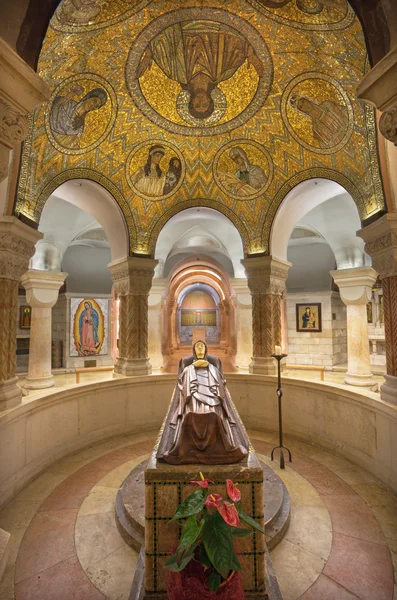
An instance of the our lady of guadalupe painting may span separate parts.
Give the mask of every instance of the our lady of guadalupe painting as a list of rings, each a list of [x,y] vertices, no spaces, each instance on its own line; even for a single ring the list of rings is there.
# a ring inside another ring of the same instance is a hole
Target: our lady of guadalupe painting
[[[100,303],[107,303],[108,301],[94,300],[93,298],[77,299],[72,298],[72,320],[73,348],[75,352],[71,352],[71,356],[77,352],[77,356],[94,356],[100,354],[104,344],[105,336],[105,317]],[[76,300],[81,300],[76,304]]]

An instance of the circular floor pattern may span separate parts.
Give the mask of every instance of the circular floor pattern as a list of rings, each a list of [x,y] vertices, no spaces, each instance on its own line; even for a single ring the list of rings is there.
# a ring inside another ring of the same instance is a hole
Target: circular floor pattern
[[[133,576],[137,554],[125,545],[116,528],[114,517],[114,501],[118,487],[128,472],[151,451],[155,438],[144,435],[120,438],[92,447],[53,466],[17,495],[0,513],[0,527],[12,533],[11,552],[5,575],[0,585],[0,599],[7,600],[125,600]],[[393,570],[391,556],[397,558],[397,499],[369,474],[348,462],[318,448],[290,438],[287,442],[293,453],[293,462],[283,473],[270,463],[287,486],[291,497],[292,515],[290,527],[284,539],[270,555],[285,600],[393,600]],[[262,460],[269,463],[268,455],[275,441],[274,434],[251,432],[251,439]]]

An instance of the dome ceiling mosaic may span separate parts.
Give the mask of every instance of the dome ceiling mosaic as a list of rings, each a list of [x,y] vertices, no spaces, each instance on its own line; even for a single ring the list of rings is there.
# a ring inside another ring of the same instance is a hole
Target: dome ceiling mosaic
[[[355,89],[365,73],[367,61],[362,27],[346,0],[212,0],[207,2],[160,0],[63,0],[54,14],[44,42],[38,70],[53,91],[49,103],[35,112],[24,149],[16,210],[38,222],[46,200],[63,182],[78,178],[94,180],[109,191],[121,207],[130,232],[130,254],[153,255],[157,236],[168,219],[179,211],[192,206],[207,206],[218,210],[231,219],[241,234],[246,255],[267,252],[271,224],[277,209],[287,192],[303,180],[320,177],[336,181],[352,195],[363,221],[385,210],[378,164],[374,111],[355,99]]]

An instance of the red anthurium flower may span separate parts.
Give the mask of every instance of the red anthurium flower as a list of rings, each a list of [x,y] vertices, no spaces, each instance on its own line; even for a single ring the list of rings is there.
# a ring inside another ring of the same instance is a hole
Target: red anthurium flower
[[[211,507],[217,507],[219,502],[222,500],[222,496],[219,494],[213,493],[215,494],[212,494],[208,495],[204,503],[206,506]]]
[[[208,488],[209,483],[213,483],[213,481],[212,481],[207,478],[204,479],[199,481],[190,481],[189,483],[193,485],[198,485],[202,488]]]
[[[238,527],[240,524],[238,513],[235,505],[225,501],[216,504],[216,508],[224,520],[227,524],[233,527]]]
[[[229,498],[234,502],[236,502],[240,501],[241,497],[241,493],[232,480],[228,479],[226,481],[226,487]]]

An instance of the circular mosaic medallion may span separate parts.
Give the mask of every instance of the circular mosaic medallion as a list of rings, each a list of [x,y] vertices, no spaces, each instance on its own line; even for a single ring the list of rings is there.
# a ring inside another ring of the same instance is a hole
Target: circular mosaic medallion
[[[355,18],[355,13],[346,0],[247,0],[251,5],[271,19],[281,24],[305,30],[321,31],[345,29],[351,25]]]
[[[144,115],[161,128],[181,135],[206,136],[224,133],[244,124],[262,107],[268,95],[272,83],[273,69],[270,53],[261,35],[247,21],[220,9],[208,9],[201,11],[194,8],[188,8],[170,12],[154,20],[135,40],[128,57],[126,67],[126,83],[132,98]]]
[[[337,81],[325,74],[308,72],[300,75],[290,82],[283,93],[281,104],[281,112],[284,123],[288,130],[298,143],[308,150],[321,154],[328,154],[337,152],[347,144],[353,132],[354,120],[353,109],[347,93]]]
[[[55,12],[51,22],[51,26],[58,31],[78,33],[90,31],[110,26],[128,18],[147,6],[151,0],[63,0],[58,7]]]
[[[135,145],[128,158],[126,166],[126,176],[128,183],[135,193],[140,197],[152,201],[163,200],[173,195],[182,185],[185,175],[185,162],[181,153],[173,144],[160,140],[153,140],[149,142],[145,141]]]
[[[79,155],[90,151],[100,144],[108,135],[114,124],[117,112],[117,102],[115,92],[108,82],[98,75],[86,74],[80,74],[67,79],[56,88],[46,109],[45,121],[47,134],[50,141],[56,149],[63,153],[71,155]]]
[[[215,157],[213,165],[213,172],[215,181],[225,194],[239,200],[250,200],[255,198],[264,193],[271,183],[273,176],[273,163],[269,154],[265,148],[260,144],[254,141],[249,141],[242,139],[229,142],[220,149]]]

